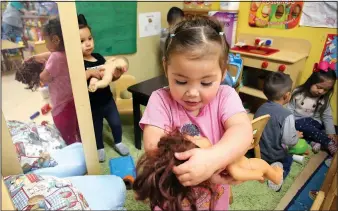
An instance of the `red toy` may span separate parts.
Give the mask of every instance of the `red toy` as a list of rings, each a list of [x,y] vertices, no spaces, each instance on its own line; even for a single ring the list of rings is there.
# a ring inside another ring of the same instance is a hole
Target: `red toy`
[[[44,116],[46,114],[52,109],[50,105],[48,104],[44,105],[41,109],[41,112]]]

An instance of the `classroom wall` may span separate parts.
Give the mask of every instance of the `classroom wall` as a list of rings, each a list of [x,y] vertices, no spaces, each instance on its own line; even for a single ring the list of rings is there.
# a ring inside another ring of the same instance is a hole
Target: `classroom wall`
[[[136,77],[137,81],[143,81],[162,74],[162,71],[160,62],[159,49],[160,35],[141,38],[139,36],[139,29],[137,29],[137,53],[130,55],[126,55],[129,61],[130,66],[128,75],[130,74]],[[182,2],[138,2],[137,7],[138,13],[155,12],[161,12],[161,27],[164,28],[168,26],[167,24],[166,17],[168,11],[171,7],[176,6],[180,8],[183,6]]]
[[[311,75],[314,63],[319,61],[324,46],[324,42],[326,41],[327,34],[336,34],[338,29],[324,28],[299,27],[292,29],[285,30],[277,29],[267,29],[250,27],[248,24],[249,11],[251,2],[241,2],[239,9],[239,16],[238,23],[237,34],[242,33],[258,34],[266,37],[271,36],[277,36],[297,38],[305,39],[311,42],[312,47],[304,69],[299,78],[296,84],[300,84],[305,82],[307,78]],[[333,96],[331,100],[331,104],[333,111],[333,116],[336,126],[337,124],[337,82],[335,86],[335,91]]]

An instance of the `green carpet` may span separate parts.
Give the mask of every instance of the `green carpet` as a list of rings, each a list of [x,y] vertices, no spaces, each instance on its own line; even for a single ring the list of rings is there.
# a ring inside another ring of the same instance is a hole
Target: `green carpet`
[[[239,185],[233,186],[232,190],[233,190],[234,201],[231,206],[231,210],[273,210],[277,205],[295,180],[298,175],[303,169],[310,158],[306,158],[303,165],[293,162],[292,168],[290,173],[285,181],[283,186],[280,192],[275,192],[271,190],[267,187],[266,183],[262,184],[258,182],[254,181],[244,183]],[[123,126],[123,142],[129,147],[131,154],[134,159],[135,163],[144,151],[142,150],[137,150],[134,146],[134,136],[132,123],[129,116],[129,118],[122,118]],[[109,128],[107,123],[105,121],[104,126],[104,131],[105,149],[107,156],[106,162],[101,164],[102,172],[105,174],[109,174],[109,168],[108,163],[110,158],[121,156],[117,153],[116,153],[112,147],[112,136]],[[127,210],[150,210],[148,205],[141,202],[134,200],[133,192],[129,190],[127,193],[127,197],[125,206]]]

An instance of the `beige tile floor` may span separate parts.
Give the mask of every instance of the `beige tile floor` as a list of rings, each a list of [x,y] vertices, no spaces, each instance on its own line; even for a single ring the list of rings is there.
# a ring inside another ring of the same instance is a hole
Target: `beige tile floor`
[[[26,85],[23,84],[15,80],[15,70],[10,72],[3,72],[1,77],[2,97],[2,111],[6,120],[16,120],[24,122],[30,122],[30,116],[36,112],[36,111],[40,111],[40,115],[36,118],[32,120],[37,123],[40,123],[45,120],[54,123],[50,111],[47,115],[42,115],[41,108],[47,103],[49,103],[49,99],[43,99],[41,94],[38,90],[33,92],[29,89],[25,89]]]

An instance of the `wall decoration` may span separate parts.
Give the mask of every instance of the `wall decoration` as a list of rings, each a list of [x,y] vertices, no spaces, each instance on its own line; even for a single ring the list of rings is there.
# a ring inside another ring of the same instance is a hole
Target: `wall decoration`
[[[301,1],[294,2],[296,1],[252,1],[250,6],[249,21],[249,25],[252,27],[267,28],[290,29],[294,28],[298,25],[302,11],[303,3],[305,2]]]
[[[316,27],[337,28],[337,13],[338,11],[337,6],[337,2],[336,1],[332,2],[320,1],[322,2],[306,2],[303,7],[303,13],[299,24],[302,26]]]
[[[335,63],[336,68],[336,72],[337,78],[338,80],[338,65],[337,60],[338,34],[328,34],[322,53],[320,60],[321,61],[326,61],[330,63]]]

